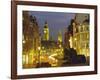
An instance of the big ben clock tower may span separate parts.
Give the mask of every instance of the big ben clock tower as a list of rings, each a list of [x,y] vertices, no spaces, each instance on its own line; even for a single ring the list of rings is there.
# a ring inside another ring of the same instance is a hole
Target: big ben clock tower
[[[48,41],[49,39],[49,30],[47,22],[45,22],[44,29],[43,34],[44,32],[43,36],[43,40]]]

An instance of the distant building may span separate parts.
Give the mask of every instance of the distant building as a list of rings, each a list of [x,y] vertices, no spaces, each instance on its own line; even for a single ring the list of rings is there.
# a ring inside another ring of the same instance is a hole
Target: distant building
[[[63,53],[62,40],[62,35],[60,31],[58,34],[58,40],[57,41],[49,38],[49,33],[50,35],[49,31],[49,27],[46,21],[44,28],[43,29],[44,34],[43,35],[43,39],[41,41],[41,53],[40,51],[41,56],[46,56],[50,57],[50,56],[54,55],[59,58],[63,58]],[[51,62],[50,60],[49,62]],[[51,35],[51,37],[52,37],[52,36]]]
[[[48,41],[49,39],[49,30],[47,22],[46,21],[44,27],[43,31],[44,35],[43,33],[43,40]]]
[[[62,43],[62,34],[59,30],[58,37],[58,42],[61,43]]]

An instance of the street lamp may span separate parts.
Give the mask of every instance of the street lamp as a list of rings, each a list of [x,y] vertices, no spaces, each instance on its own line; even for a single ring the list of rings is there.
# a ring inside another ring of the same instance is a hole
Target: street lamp
[[[38,47],[38,50],[42,49],[40,48],[42,47]]]
[[[24,40],[21,42],[24,44],[27,42]]]
[[[74,40],[76,41],[78,39],[75,38]]]

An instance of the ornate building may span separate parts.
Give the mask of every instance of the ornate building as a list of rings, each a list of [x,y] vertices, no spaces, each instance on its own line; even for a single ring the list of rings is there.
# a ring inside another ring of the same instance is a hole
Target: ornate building
[[[39,33],[39,29],[36,19],[35,15],[34,17],[29,15],[27,11],[23,11],[23,61],[22,61],[24,66],[23,67],[29,66],[29,65],[33,64],[34,59],[33,61],[35,55],[36,56],[37,56],[38,50],[39,45],[40,47],[40,40]]]
[[[77,24],[83,24],[84,20],[90,19],[89,18],[89,14],[80,13],[82,14],[78,13],[76,13],[75,18],[75,22],[76,20]]]
[[[81,20],[80,19],[77,14],[76,19],[78,16],[79,20],[78,19],[74,21],[72,27],[73,25],[73,35],[70,36],[70,41],[69,39],[70,43],[70,46],[76,50],[79,56],[80,55],[84,55],[85,57],[89,57],[90,56],[89,52],[90,54],[89,50],[90,52],[89,43],[89,19],[86,18],[86,15],[84,16],[85,18],[84,17],[85,21],[84,19],[82,23],[81,21],[81,24],[78,23],[77,25],[77,21]],[[80,13],[79,17],[81,15]],[[83,15],[82,14],[82,16],[83,16]]]

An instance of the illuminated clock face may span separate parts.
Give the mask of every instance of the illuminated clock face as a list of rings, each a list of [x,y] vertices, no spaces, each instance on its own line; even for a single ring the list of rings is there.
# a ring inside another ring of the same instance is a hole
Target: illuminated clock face
[[[43,32],[46,33],[46,31]]]

